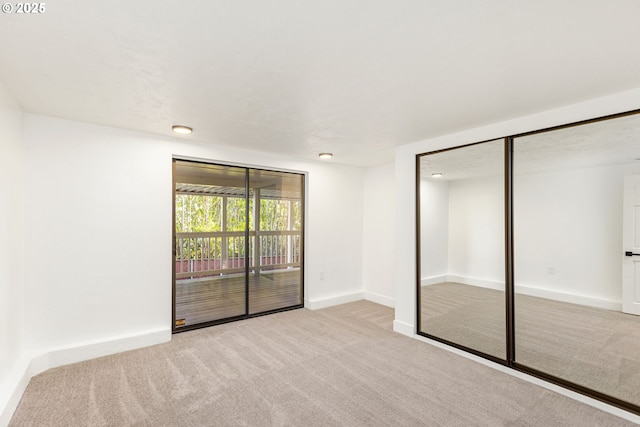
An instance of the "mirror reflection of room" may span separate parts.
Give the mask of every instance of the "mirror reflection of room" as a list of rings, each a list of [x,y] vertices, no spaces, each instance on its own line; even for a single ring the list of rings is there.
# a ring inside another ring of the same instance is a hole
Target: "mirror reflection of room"
[[[505,311],[504,206],[504,140],[497,140],[424,155],[420,159],[420,243],[421,251],[420,280],[420,332],[499,359],[506,359]]]
[[[419,333],[562,384],[594,395],[624,407],[640,407],[640,114],[629,114],[513,137],[512,161],[504,158],[505,146],[511,139],[497,140],[419,155],[418,227],[419,233]],[[507,351],[507,301],[505,293],[505,271],[513,271],[513,354]],[[505,256],[505,228],[513,235],[513,264],[508,265]],[[511,185],[504,179],[505,159],[513,172]],[[511,188],[512,206],[505,206],[505,188]],[[505,208],[511,209],[513,224],[505,224]]]
[[[624,117],[515,138],[514,143],[514,196],[515,314],[516,362],[523,365],[636,405],[640,405],[640,256],[625,256],[625,252],[638,253],[640,246],[640,216],[640,115]]]

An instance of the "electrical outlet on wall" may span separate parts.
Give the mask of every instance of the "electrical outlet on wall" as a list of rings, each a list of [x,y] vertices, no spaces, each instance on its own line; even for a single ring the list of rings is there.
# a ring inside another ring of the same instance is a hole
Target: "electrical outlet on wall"
[[[548,274],[553,275],[555,274],[555,267],[548,267],[547,270]]]

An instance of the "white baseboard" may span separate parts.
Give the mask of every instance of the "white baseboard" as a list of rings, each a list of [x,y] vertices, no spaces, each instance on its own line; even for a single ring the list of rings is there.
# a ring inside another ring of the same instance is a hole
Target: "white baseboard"
[[[395,299],[384,295],[372,292],[364,292],[364,299],[379,304],[383,305],[388,307],[395,308]]]
[[[425,277],[421,279],[421,286],[428,286],[441,283],[452,282],[476,286],[499,290],[504,290],[504,283],[472,277],[459,276],[455,275],[441,275],[435,276]]]
[[[398,320],[394,320],[393,325],[393,331],[410,337],[414,337],[416,333],[415,326]]]
[[[25,356],[19,360],[4,379],[0,387],[0,426],[7,427],[19,403],[21,398],[29,383],[30,378],[29,369],[30,359]]]
[[[495,281],[491,280],[469,277],[453,275],[447,275],[447,281],[450,282],[460,283],[470,285],[491,289],[497,290],[504,291],[505,287],[504,282]]]
[[[363,299],[393,308],[395,307],[395,299],[384,295],[372,292],[357,292],[353,293],[345,294],[319,299],[310,300],[305,298],[305,308],[312,310],[316,310],[346,303],[358,301]]]
[[[136,334],[116,337],[106,340],[78,343],[77,345],[60,347],[27,354],[19,361],[0,387],[0,426],[7,426],[31,378],[49,369],[78,362],[163,343],[171,341],[171,329],[165,328]]]
[[[311,310],[315,310],[324,308],[336,305],[363,300],[365,296],[365,292],[357,292],[353,293],[345,294],[324,298],[311,300],[309,299],[305,299],[305,307]]]
[[[616,311],[622,311],[622,302],[603,298],[599,298],[572,293],[565,292],[523,284],[516,284],[515,287],[516,294],[520,294],[586,306]],[[426,286],[437,283],[448,282],[452,282],[481,287],[495,290],[504,291],[505,287],[503,282],[496,281],[464,276],[450,275],[445,276],[435,276],[431,278],[422,279],[422,286]]]
[[[421,286],[427,286],[440,283],[446,282],[448,276],[444,275],[439,275],[441,276],[433,276],[425,277],[421,278]]]
[[[615,311],[622,312],[622,302],[601,298],[597,298],[581,295],[556,291],[532,286],[516,284],[516,293],[558,301],[576,304]]]
[[[92,359],[122,352],[150,346],[171,341],[171,330],[167,328],[153,330],[138,334],[115,337],[111,339],[107,340],[87,342],[72,346],[68,346],[51,349],[40,355],[33,358],[31,363],[32,367],[36,369],[31,375],[35,375],[48,369],[69,364]],[[45,368],[39,371],[38,370],[41,364]]]

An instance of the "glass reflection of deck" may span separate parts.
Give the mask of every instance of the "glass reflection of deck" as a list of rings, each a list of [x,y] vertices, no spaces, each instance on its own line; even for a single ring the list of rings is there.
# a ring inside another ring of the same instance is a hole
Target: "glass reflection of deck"
[[[235,274],[193,279],[176,280],[176,287],[175,316],[176,320],[185,319],[184,326],[207,322],[245,314],[245,276],[241,274]],[[301,273],[299,268],[249,275],[249,314],[255,314],[263,312],[302,304]]]

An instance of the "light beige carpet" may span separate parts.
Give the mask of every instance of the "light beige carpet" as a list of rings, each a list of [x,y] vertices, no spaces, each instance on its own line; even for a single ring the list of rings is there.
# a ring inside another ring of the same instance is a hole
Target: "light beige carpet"
[[[169,343],[53,369],[33,378],[11,422],[11,426],[409,426],[619,426],[632,425],[624,420],[427,344],[392,332],[393,309],[363,301],[316,311],[301,309],[179,334]]]

